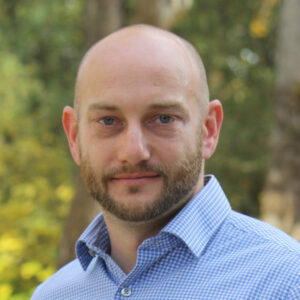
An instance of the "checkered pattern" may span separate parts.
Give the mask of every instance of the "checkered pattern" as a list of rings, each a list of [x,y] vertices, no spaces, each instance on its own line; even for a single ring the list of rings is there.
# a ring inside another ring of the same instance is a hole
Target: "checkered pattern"
[[[76,245],[77,259],[65,266],[37,288],[31,300],[108,299],[187,299],[300,299],[300,244],[274,227],[231,210],[230,206],[220,186],[214,176],[208,176],[204,187],[159,234],[143,242],[138,249],[137,264],[130,274],[126,275],[111,258],[108,253],[110,248],[108,234],[102,215],[97,216],[81,236]]]

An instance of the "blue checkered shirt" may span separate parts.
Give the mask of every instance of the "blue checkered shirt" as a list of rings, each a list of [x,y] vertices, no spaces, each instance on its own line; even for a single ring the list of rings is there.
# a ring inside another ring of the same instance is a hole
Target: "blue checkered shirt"
[[[205,186],[157,235],[146,240],[139,246],[136,266],[127,276],[112,259],[109,254],[110,245],[108,233],[102,214],[98,215],[83,233],[76,244],[77,259],[68,264],[39,286],[32,296],[32,300],[59,300],[78,299],[82,300],[97,299],[215,299],[300,299],[300,244],[274,227],[231,210],[223,190],[214,176],[207,176]]]

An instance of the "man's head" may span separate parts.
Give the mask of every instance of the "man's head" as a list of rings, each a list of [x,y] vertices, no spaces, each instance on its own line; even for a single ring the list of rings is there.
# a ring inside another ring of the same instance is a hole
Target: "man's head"
[[[94,45],[85,56],[79,68],[76,84],[74,109],[65,107],[63,121],[73,158],[80,167],[84,179],[90,192],[99,202],[103,209],[123,220],[132,221],[147,221],[170,213],[191,198],[203,186],[203,161],[211,156],[215,149],[222,120],[222,108],[218,100],[210,102],[204,67],[195,49],[186,41],[171,33],[154,27],[143,25],[137,25],[117,31]]]

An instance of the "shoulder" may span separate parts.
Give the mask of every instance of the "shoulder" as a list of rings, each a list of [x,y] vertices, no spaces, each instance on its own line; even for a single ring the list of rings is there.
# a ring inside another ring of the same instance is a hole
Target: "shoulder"
[[[231,226],[233,232],[238,232],[241,237],[247,236],[249,244],[255,243],[264,244],[274,248],[281,252],[286,252],[293,256],[300,258],[300,243],[279,229],[269,224],[259,220],[242,214],[234,211],[232,211],[228,218],[228,226]]]
[[[63,299],[63,291],[67,289],[69,285],[72,286],[80,277],[84,271],[83,270],[77,258],[60,269],[44,282],[39,285],[34,292],[30,300],[41,300]]]
[[[259,291],[267,290],[280,293],[286,293],[284,299],[297,299],[300,295],[300,243],[280,230],[266,223],[239,213],[232,211],[222,225],[215,243],[219,246],[217,251],[222,253],[222,257],[226,257],[232,265],[237,265],[240,273],[244,272],[246,277],[253,275]],[[297,294],[296,298],[291,295]]]

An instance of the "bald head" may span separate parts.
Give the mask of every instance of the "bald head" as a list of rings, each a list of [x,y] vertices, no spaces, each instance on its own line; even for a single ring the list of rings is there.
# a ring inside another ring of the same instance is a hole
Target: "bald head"
[[[209,99],[209,94],[205,70],[201,59],[197,51],[189,42],[170,32],[148,25],[134,25],[115,32],[101,40],[91,47],[84,57],[80,65],[76,81],[74,106],[78,113],[80,104],[86,97],[93,97],[89,92],[91,84],[97,85],[97,80],[105,80],[107,76],[113,76],[113,70],[117,70],[122,73],[122,69],[126,70],[130,67],[131,72],[141,72],[147,63],[157,67],[157,74],[171,66],[178,77],[178,80],[185,85],[191,96],[196,98],[199,102],[203,113],[207,111]],[[123,76],[130,79],[130,75],[127,71]],[[138,84],[138,82],[132,82],[132,84]]]

